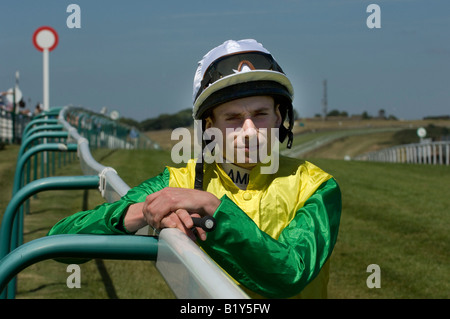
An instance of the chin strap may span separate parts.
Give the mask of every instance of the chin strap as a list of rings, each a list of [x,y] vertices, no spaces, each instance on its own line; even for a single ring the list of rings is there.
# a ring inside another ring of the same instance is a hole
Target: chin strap
[[[288,137],[287,148],[290,149],[291,149],[293,141],[293,135],[292,131],[289,130],[288,133]]]
[[[206,145],[206,141],[202,139],[202,146],[201,153],[199,154],[195,168],[195,178],[194,189],[203,190],[203,178],[204,174],[203,170],[204,166],[204,157],[203,150],[205,149]]]
[[[288,140],[287,143],[287,147],[289,150],[292,146],[293,140],[293,136],[291,124],[289,129],[288,129],[283,125],[281,125],[280,128],[279,133],[279,137],[280,143],[283,143],[287,136]]]
[[[195,181],[194,188],[199,190],[203,190],[203,153],[199,158],[196,164],[195,171]]]
[[[292,147],[293,141],[293,135],[292,131],[294,126],[294,114],[292,105],[289,107],[287,107],[287,113],[286,115],[289,120],[289,124],[287,129],[282,122],[281,126],[280,124],[279,133],[279,138],[281,144],[285,141],[286,137],[288,138],[287,145],[288,150]]]

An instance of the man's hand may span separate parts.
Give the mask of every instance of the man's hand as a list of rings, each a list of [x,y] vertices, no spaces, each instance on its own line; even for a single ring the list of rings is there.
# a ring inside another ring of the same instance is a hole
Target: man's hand
[[[194,240],[195,236],[191,229],[194,227],[192,217],[199,217],[208,215],[212,216],[219,205],[220,201],[217,197],[210,193],[204,191],[192,189],[168,187],[147,196],[145,202],[131,205],[125,217],[125,227],[132,232],[137,225],[143,227],[146,223],[156,229],[169,228],[177,228]],[[198,227],[196,229],[201,240],[206,240],[206,234],[202,228]],[[141,215],[139,213],[140,209]]]

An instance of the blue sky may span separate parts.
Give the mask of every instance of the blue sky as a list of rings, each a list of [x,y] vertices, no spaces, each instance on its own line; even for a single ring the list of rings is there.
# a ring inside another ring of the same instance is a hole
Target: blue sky
[[[374,116],[381,109],[402,119],[415,119],[430,115],[450,115],[450,1],[444,0],[312,0],[306,1],[284,0],[271,1],[263,0],[215,1],[185,0],[144,1],[30,0],[2,0],[0,15],[0,90],[6,90],[14,85],[14,73],[20,71],[20,86],[29,108],[34,109],[35,104],[42,101],[42,54],[35,49],[32,43],[32,34],[39,26],[48,25],[56,29],[59,35],[59,45],[50,55],[50,106],[79,105],[98,112],[105,105],[109,111],[116,110],[123,116],[141,120],[164,113],[173,113],[192,106],[192,82],[197,63],[207,51],[229,39],[254,38],[263,44],[274,56],[292,81],[295,89],[294,106],[301,116],[309,117],[321,112],[322,83],[325,78],[328,82],[328,110],[336,109],[353,114],[360,114],[365,111]],[[381,7],[381,29],[369,29],[365,23],[369,13],[365,10],[371,2]],[[72,2],[81,7],[81,29],[69,29],[65,23],[69,14],[65,11]]]

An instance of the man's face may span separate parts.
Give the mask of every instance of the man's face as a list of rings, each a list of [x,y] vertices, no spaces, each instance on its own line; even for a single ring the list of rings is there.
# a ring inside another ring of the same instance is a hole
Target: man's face
[[[211,128],[217,128],[222,132],[224,157],[239,166],[250,169],[256,165],[255,159],[259,160],[262,147],[267,146],[266,153],[270,151],[270,146],[272,129],[280,127],[282,119],[278,106],[274,106],[274,98],[267,96],[254,96],[235,100],[222,104],[213,109],[212,116],[206,119],[206,129]],[[228,154],[233,150],[232,155]]]

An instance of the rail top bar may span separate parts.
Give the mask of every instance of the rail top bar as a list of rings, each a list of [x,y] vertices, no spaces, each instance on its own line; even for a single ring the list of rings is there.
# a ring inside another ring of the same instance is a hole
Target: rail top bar
[[[162,229],[159,236],[158,249],[156,264],[157,268],[178,298],[187,299],[249,299],[248,295],[243,292],[217,265],[184,234],[177,229],[172,228]]]

